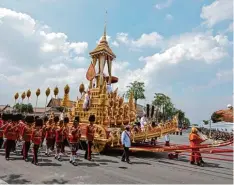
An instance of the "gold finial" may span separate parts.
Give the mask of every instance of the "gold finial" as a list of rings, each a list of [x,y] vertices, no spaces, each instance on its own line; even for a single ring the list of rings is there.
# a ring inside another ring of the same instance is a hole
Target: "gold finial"
[[[106,18],[104,28],[104,38],[106,41],[106,31],[107,19],[107,10],[106,12]]]
[[[107,10],[106,12],[105,16],[106,14],[105,18],[104,31],[103,38],[102,36],[102,41],[106,42],[107,41],[106,36],[106,32],[107,18]]]

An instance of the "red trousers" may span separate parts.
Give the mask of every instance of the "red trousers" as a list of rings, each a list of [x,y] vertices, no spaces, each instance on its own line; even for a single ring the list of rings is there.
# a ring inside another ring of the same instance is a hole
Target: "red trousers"
[[[28,153],[30,148],[31,142],[29,141],[25,141],[23,145],[23,158],[26,159],[28,158]]]
[[[91,158],[92,150],[91,150],[93,143],[92,141],[88,141],[88,142],[85,154],[85,159],[91,160]]]
[[[192,149],[191,157],[190,158],[190,162],[192,162],[199,163],[201,160],[201,152],[200,154],[199,149]]]

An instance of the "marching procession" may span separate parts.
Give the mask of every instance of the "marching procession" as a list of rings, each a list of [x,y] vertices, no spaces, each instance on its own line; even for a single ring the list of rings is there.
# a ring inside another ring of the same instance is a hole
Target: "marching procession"
[[[21,150],[22,160],[29,161],[28,155],[30,148],[32,148],[33,154],[32,164],[39,165],[38,160],[38,155],[41,150],[43,146],[44,141],[46,141],[46,148],[45,155],[50,157],[51,152],[55,150],[55,157],[58,161],[62,161],[62,156],[65,152],[65,146],[68,146],[71,150],[70,163],[77,167],[77,164],[75,160],[79,146],[80,142],[81,132],[79,125],[80,120],[78,116],[74,118],[72,127],[68,127],[69,119],[68,117],[64,117],[62,120],[57,116],[51,117],[53,116],[47,117],[48,116],[41,117],[30,115],[25,116],[24,118],[22,114],[9,114],[3,113],[0,118],[0,148],[5,148],[5,158],[7,161],[10,160],[10,153],[16,151],[17,143],[23,142]],[[90,114],[89,120],[90,124],[86,128],[87,147],[85,155],[85,159],[91,160],[91,148],[93,143],[94,135],[94,128],[93,124],[95,121],[95,116]]]

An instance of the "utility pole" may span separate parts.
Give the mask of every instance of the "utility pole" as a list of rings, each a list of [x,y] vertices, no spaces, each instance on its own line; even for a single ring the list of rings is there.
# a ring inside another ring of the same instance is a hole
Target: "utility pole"
[[[211,120],[209,120],[209,137],[211,140]]]

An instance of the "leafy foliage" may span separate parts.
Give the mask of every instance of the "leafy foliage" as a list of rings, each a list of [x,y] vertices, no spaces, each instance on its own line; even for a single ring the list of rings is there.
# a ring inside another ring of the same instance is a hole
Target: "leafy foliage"
[[[34,112],[33,107],[30,103],[28,104],[22,104],[16,103],[18,104],[14,105],[13,109],[14,107],[14,111],[15,109],[17,112],[26,113],[33,113]]]
[[[221,119],[221,115],[219,115],[214,112],[211,117],[212,122],[215,123],[219,122],[223,119]]]
[[[207,125],[209,124],[209,120],[203,120],[203,122],[206,126]]]
[[[179,124],[180,126],[184,125],[185,126],[189,126],[190,124],[190,123],[189,119],[185,117],[185,113],[181,110],[176,108],[171,101],[170,97],[169,97],[162,93],[155,93],[154,99],[152,103],[153,105],[157,107],[156,112],[156,118],[157,122],[159,122],[169,120],[173,118],[173,116],[178,115]]]
[[[131,85],[126,87],[128,88],[127,94],[127,98],[129,98],[131,93],[132,92],[133,92],[134,100],[135,100],[135,104],[137,104],[137,100],[141,99],[145,99],[145,95],[144,94],[145,90],[145,86],[144,82],[141,82],[135,81],[129,84]]]

